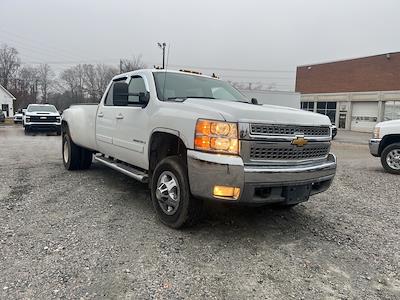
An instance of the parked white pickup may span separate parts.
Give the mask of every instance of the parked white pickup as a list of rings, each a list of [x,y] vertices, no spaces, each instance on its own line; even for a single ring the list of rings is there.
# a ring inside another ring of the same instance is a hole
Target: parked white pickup
[[[53,131],[57,133],[57,135],[61,135],[61,117],[54,105],[46,104],[29,104],[24,114],[22,122],[26,133],[32,130],[38,129],[39,130]]]
[[[372,155],[381,158],[381,163],[385,170],[391,173],[396,174],[400,174],[400,120],[394,120],[382,122],[377,124],[374,129],[373,136],[369,143],[370,151]]]
[[[193,223],[200,216],[203,200],[210,200],[262,205],[271,203],[289,207],[308,200],[309,196],[327,190],[336,172],[336,157],[330,153],[331,125],[328,117],[296,109],[252,103],[226,82],[206,76],[185,72],[158,70],[139,70],[116,76],[110,83],[99,105],[75,105],[64,111],[62,128],[63,132],[63,158],[65,167],[70,170],[88,168],[92,161],[92,153],[95,153],[95,160],[138,180],[149,183],[153,203],[160,220],[167,225],[176,228]]]

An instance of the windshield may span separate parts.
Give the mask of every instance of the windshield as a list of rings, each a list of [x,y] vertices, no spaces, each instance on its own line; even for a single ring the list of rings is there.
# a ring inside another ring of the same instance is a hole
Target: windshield
[[[57,112],[56,108],[52,105],[35,105],[33,106],[29,106],[27,110],[29,112]]]
[[[178,73],[160,72],[154,72],[157,94],[159,99],[164,101],[174,99],[199,98],[203,98],[220,99],[234,101],[242,101],[249,102],[242,94],[229,84],[223,81],[199,76]]]

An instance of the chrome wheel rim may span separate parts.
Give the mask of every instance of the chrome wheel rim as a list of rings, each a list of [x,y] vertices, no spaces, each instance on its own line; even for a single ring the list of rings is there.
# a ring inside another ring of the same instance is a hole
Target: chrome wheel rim
[[[157,182],[156,192],[156,197],[161,208],[164,213],[168,215],[172,215],[178,210],[180,199],[180,189],[178,181],[176,177],[172,172],[168,171],[163,171],[160,175]]]
[[[388,153],[386,157],[386,161],[389,167],[395,170],[400,170],[400,149],[394,149]]]
[[[65,140],[63,146],[63,154],[64,162],[67,163],[68,163],[69,155],[68,148],[68,144],[67,140]]]

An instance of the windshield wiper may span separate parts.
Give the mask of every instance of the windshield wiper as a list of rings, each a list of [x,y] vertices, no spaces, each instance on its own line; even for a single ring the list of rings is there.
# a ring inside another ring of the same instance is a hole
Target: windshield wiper
[[[215,99],[217,98],[205,96],[189,96],[186,98],[192,98],[207,99]]]
[[[186,97],[169,97],[163,101],[167,101],[178,100],[182,102],[186,100],[188,98]]]
[[[169,97],[166,99],[164,99],[169,101],[172,100],[179,100],[183,102],[184,101],[188,99],[189,98],[207,99],[217,99],[213,97],[199,96],[186,96],[184,97]]]

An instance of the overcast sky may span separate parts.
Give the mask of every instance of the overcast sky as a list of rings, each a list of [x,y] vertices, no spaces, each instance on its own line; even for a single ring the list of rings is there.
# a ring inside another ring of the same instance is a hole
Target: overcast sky
[[[275,83],[283,89],[293,88],[296,66],[326,61],[400,51],[400,0],[277,0],[273,1],[239,0],[144,0],[140,1],[72,0],[59,1],[49,0],[0,0],[0,43],[6,43],[17,48],[24,62],[49,62],[56,71],[65,68],[69,62],[102,62],[117,65],[119,58],[141,54],[148,65],[161,64],[161,52],[155,44],[164,41],[170,44],[169,64],[175,66],[215,67],[215,72],[230,80]],[[221,69],[240,69],[263,70],[263,72],[231,70]],[[202,69],[209,73],[214,70]]]

